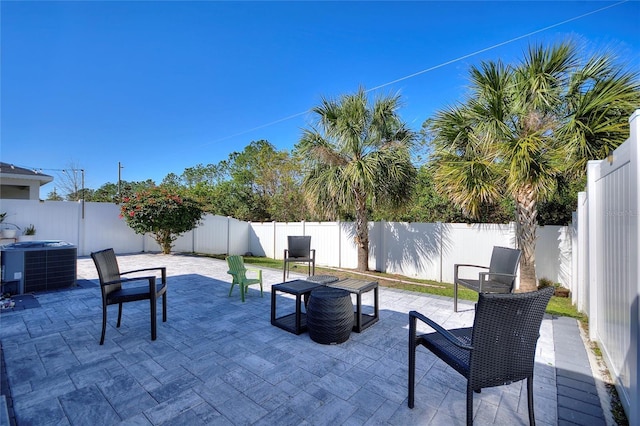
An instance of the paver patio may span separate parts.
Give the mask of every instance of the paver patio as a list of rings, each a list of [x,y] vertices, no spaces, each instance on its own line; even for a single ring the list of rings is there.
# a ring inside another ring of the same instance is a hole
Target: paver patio
[[[453,313],[452,299],[380,287],[380,321],[361,333],[352,333],[348,341],[339,345],[321,345],[312,341],[306,333],[296,336],[270,324],[270,286],[281,281],[281,270],[264,269],[265,295],[261,299],[258,288],[251,287],[243,304],[238,293],[228,297],[230,279],[225,262],[200,256],[145,254],[117,256],[122,271],[149,266],[167,266],[168,282],[168,322],[158,321],[158,340],[150,341],[148,302],[125,303],[121,329],[115,328],[117,306],[110,306],[105,345],[99,346],[102,312],[97,273],[90,257],[78,259],[78,280],[93,280],[88,287],[36,294],[40,307],[0,314],[0,334],[17,425],[166,424],[283,425],[465,425],[465,379],[428,352],[419,349],[417,364],[416,409],[407,408],[407,367],[408,311],[418,310],[449,328],[472,325],[473,304],[461,302],[460,312]],[[552,317],[546,317],[542,324],[535,369],[535,415],[539,425],[558,425],[556,374]],[[485,390],[474,396],[475,424],[528,425],[525,386],[520,383]],[[293,310],[294,298],[278,294],[278,309]],[[372,305],[374,300],[364,297],[363,305]],[[290,279],[303,277],[292,272]]]

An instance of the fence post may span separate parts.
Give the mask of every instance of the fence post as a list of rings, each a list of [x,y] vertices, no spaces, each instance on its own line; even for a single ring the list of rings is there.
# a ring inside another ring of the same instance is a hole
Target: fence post
[[[274,260],[275,259],[277,259],[276,246],[276,241],[277,237],[276,232],[276,220],[272,221],[272,225],[273,241],[273,245],[272,250]]]
[[[342,231],[341,221],[339,220],[335,223],[337,223],[338,243],[338,268],[341,268],[342,253],[341,249]]]
[[[630,424],[638,424],[640,420],[640,409],[637,402],[640,397],[640,353],[640,264],[637,260],[640,256],[640,197],[638,193],[640,189],[640,109],[636,109],[629,119],[630,129],[630,179],[629,222],[632,234],[629,250],[629,259],[635,259],[635,262],[631,262],[630,281],[631,285],[635,285],[635,289],[630,289],[634,301],[631,305],[630,320],[631,349],[629,355],[629,369],[631,373],[630,382],[630,394],[628,403],[630,412],[628,417]]]
[[[598,251],[598,233],[599,229],[598,224],[599,220],[598,207],[601,202],[601,194],[598,193],[597,176],[600,164],[600,160],[590,160],[587,165],[587,177],[588,209],[587,213],[588,217],[588,250],[586,258],[588,269],[588,274],[589,282],[587,288],[589,304],[588,308],[589,326],[589,338],[594,341],[597,340],[598,317],[597,300],[597,284],[599,280],[600,259]]]

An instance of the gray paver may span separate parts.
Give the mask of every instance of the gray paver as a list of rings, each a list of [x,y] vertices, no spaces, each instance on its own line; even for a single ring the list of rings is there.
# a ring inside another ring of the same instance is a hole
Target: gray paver
[[[203,257],[146,253],[118,257],[121,271],[165,264],[169,275],[167,323],[158,321],[158,339],[152,343],[149,335],[148,302],[125,304],[121,329],[114,328],[118,307],[110,306],[105,345],[100,347],[101,307],[99,286],[90,285],[70,290],[36,294],[40,307],[0,315],[0,334],[16,418],[27,424],[80,424],[188,424],[409,425],[465,424],[465,380],[427,351],[419,349],[416,380],[416,409],[407,408],[407,311],[415,309],[449,327],[471,326],[473,319],[473,303],[460,302],[461,312],[453,313],[451,299],[380,287],[380,321],[362,333],[352,333],[348,341],[340,345],[320,345],[310,340],[307,333],[297,336],[270,325],[270,285],[279,283],[283,272],[264,268],[264,298],[251,286],[244,304],[237,293],[228,298],[229,278],[225,262]],[[535,387],[536,417],[543,426],[578,420],[574,411],[559,419],[558,412],[565,413],[568,398],[576,398],[576,374],[586,370],[567,368],[562,385],[571,390],[557,399],[555,334],[578,335],[569,323],[556,326],[557,320],[545,317],[538,346]],[[474,396],[476,422],[484,424],[527,424],[526,393],[520,383],[485,390]],[[90,258],[78,259],[78,278],[97,282],[97,274]],[[293,299],[279,295],[278,306],[293,307]],[[581,341],[564,339],[570,354]],[[303,277],[292,272],[290,280]]]

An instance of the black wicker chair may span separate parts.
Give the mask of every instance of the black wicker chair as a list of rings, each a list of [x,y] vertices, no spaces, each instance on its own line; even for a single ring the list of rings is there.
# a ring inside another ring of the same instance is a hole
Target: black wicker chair
[[[151,332],[151,339],[156,341],[156,302],[158,297],[162,296],[163,323],[167,320],[166,301],[166,267],[140,269],[120,273],[114,250],[110,248],[101,251],[90,253],[98,272],[102,292],[103,314],[102,331],[100,345],[104,344],[107,318],[107,305],[119,304],[117,327],[121,327],[122,307],[123,303],[144,300],[150,300]],[[151,276],[124,278],[122,276],[128,274],[136,273],[146,271],[159,271],[161,275],[161,283],[157,284],[155,275]],[[122,284],[137,281],[146,281],[149,285],[123,288]]]
[[[289,263],[308,263],[308,273],[309,276],[315,275],[315,249],[310,249],[311,240],[311,236],[288,236],[288,249],[284,249],[283,279],[283,283],[289,275]]]
[[[457,312],[458,290],[458,284],[480,293],[509,293],[513,292],[518,267],[521,254],[521,250],[495,246],[493,249],[489,267],[480,265],[462,264],[454,264],[454,312]],[[488,269],[488,272],[480,272],[477,279],[468,279],[459,277],[459,271],[461,267]]]
[[[468,426],[473,424],[473,391],[479,392],[483,388],[503,385],[522,380],[527,379],[528,407],[530,424],[535,425],[533,401],[533,378],[535,353],[541,322],[547,305],[554,291],[552,286],[535,292],[511,294],[480,294],[473,327],[447,330],[418,312],[413,311],[409,312],[409,353],[408,408],[414,408],[416,349],[421,344],[467,379],[466,417]],[[427,334],[416,334],[416,325],[418,319],[427,324],[437,332]]]

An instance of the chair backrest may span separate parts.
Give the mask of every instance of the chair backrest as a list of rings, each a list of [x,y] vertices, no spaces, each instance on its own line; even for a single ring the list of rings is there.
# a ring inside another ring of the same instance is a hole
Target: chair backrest
[[[103,292],[103,294],[107,294],[114,290],[121,288],[121,283],[112,284],[104,287],[104,283],[114,281],[120,279],[120,273],[115,254],[112,248],[107,249],[91,253],[91,256],[98,272],[99,278]]]
[[[229,267],[229,271],[234,273],[240,278],[245,278],[246,270],[242,256],[238,255],[232,255],[227,257],[227,262]]]
[[[489,272],[500,273],[515,275],[517,271],[521,254],[521,250],[495,246],[493,248],[490,264]],[[516,278],[508,277],[492,276],[490,279],[501,283],[513,286]]]
[[[309,257],[311,251],[310,246],[311,240],[311,236],[288,236],[288,257]]]
[[[470,369],[469,380],[473,389],[496,386],[524,379],[533,375],[534,361],[540,326],[548,303],[554,291],[552,286],[535,292],[510,294],[500,294],[480,293],[475,316],[472,338],[473,350],[470,357]]]

